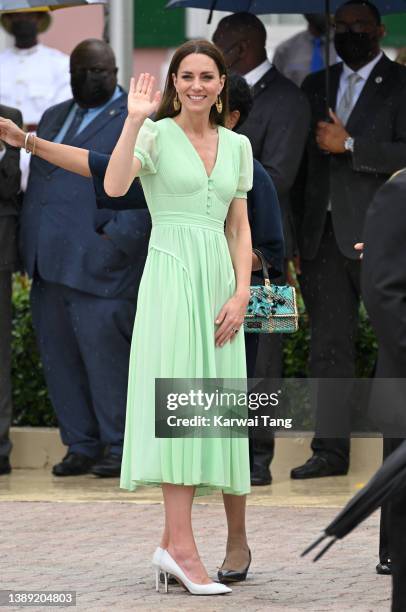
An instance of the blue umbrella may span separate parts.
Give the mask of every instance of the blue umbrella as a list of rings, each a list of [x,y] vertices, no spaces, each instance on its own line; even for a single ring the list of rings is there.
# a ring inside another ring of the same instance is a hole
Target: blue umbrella
[[[330,12],[335,12],[337,8],[343,4],[346,0],[172,0],[167,4],[167,8],[195,8],[233,12],[248,12],[256,14],[280,14],[285,13],[290,14],[317,13],[321,13],[325,11],[328,3]],[[406,0],[372,0],[375,5],[380,11],[383,14],[406,12]]]

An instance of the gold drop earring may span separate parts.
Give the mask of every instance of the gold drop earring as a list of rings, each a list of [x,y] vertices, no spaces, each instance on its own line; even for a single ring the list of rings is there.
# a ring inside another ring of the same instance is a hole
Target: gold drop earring
[[[175,112],[178,112],[180,110],[181,106],[181,104],[178,96],[178,92],[176,90],[176,94],[175,97],[173,101],[173,105]]]
[[[222,101],[220,97],[220,95],[219,94],[216,102],[217,103],[215,103],[218,114],[221,114],[223,110],[223,105]]]

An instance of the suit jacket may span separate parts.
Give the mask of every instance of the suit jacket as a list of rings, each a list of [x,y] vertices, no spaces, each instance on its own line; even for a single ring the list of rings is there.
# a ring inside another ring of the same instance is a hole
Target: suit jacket
[[[17,215],[19,210],[19,204],[18,195],[20,187],[19,149],[6,145],[6,151],[5,155],[0,162],[0,217],[12,215]],[[11,108],[0,104],[0,116],[11,120],[21,127],[22,125],[22,115],[17,109]]]
[[[405,404],[406,388],[406,249],[404,248],[406,237],[406,169],[397,174],[377,191],[366,216],[364,235],[365,243],[362,265],[362,295],[378,340],[378,358],[376,372],[371,397],[371,414],[386,435],[398,438],[406,436],[406,408]]]
[[[286,245],[287,256],[291,256],[295,248],[295,242],[293,224],[290,205],[290,192],[298,170],[307,138],[310,121],[310,111],[306,97],[295,84],[281,74],[273,66],[252,89],[254,104],[251,112],[239,131],[250,139],[254,156],[264,167],[271,177],[276,188],[281,208]]]
[[[347,122],[346,129],[355,140],[354,153],[327,155],[320,150],[315,141],[314,131],[318,121],[325,118],[325,70],[308,76],[303,84],[303,89],[310,101],[312,113],[312,127],[303,164],[294,192],[294,206],[301,256],[305,259],[312,259],[316,256],[324,228],[327,206],[331,199],[333,225],[336,239],[341,252],[348,258],[355,259],[359,257],[352,246],[361,240],[366,212],[371,201],[378,188],[387,180],[392,173],[406,166],[406,68],[383,56],[373,69]],[[338,88],[343,66],[341,62],[330,69],[330,94],[329,105],[335,109]]]
[[[128,247],[129,214],[117,224],[114,239],[108,240],[102,237],[101,233],[108,233],[103,227],[109,222],[118,221],[123,213],[111,211],[109,216],[98,210],[92,181],[59,168],[33,156],[29,181],[24,199],[21,222],[20,246],[26,271],[32,277],[37,271],[44,280],[65,285],[101,297],[127,297],[135,299],[140,275],[139,267],[135,265]],[[125,94],[114,101],[71,141],[73,145],[110,154],[119,138],[127,112]],[[38,127],[38,135],[51,141],[57,135],[73,104],[73,99],[47,109]]]

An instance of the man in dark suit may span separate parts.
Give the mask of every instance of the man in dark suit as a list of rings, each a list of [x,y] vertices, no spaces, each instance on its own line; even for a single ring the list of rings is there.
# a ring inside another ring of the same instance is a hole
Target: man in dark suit
[[[389,60],[381,51],[380,44],[384,31],[378,10],[371,3],[360,0],[351,0],[338,9],[335,18],[335,44],[337,53],[344,61],[330,69],[330,108],[331,122],[326,121],[325,71],[308,76],[302,85],[310,101],[312,112],[312,129],[305,158],[295,190],[294,207],[297,218],[302,273],[300,283],[311,326],[310,376],[316,378],[337,378],[350,379],[355,376],[355,340],[357,332],[360,301],[360,261],[352,246],[361,239],[366,212],[375,193],[393,172],[406,165],[406,68]],[[351,383],[342,381],[339,393],[330,394],[331,386],[320,381],[318,390],[316,436],[312,442],[313,455],[304,465],[292,470],[291,478],[300,479],[345,474],[349,468]]]
[[[378,339],[379,350],[376,372],[376,388],[373,392],[371,410],[376,418],[380,412],[380,421],[384,417],[385,427],[396,425],[392,435],[405,435],[406,427],[405,389],[406,375],[406,251],[405,247],[406,235],[406,169],[392,177],[377,193],[371,205],[366,218],[364,236],[365,244],[362,268],[362,295]],[[406,490],[402,489],[396,499],[383,505],[381,524],[381,565],[387,565],[393,576],[393,612],[403,612],[406,608]],[[403,440],[389,437],[384,440],[385,457],[394,451]],[[392,563],[386,563],[390,557]]]
[[[309,106],[306,97],[295,84],[281,74],[267,59],[266,46],[266,31],[264,25],[255,15],[248,13],[236,13],[221,20],[213,36],[213,42],[222,49],[229,69],[243,76],[251,88],[254,100],[253,109],[239,131],[250,139],[254,156],[270,175],[276,188],[281,208],[285,241],[286,257],[291,258],[295,253],[295,241],[290,204],[290,193],[301,159],[308,133],[310,118]],[[280,337],[263,335],[260,339],[257,376],[282,377],[282,345]],[[272,437],[254,441],[254,459],[251,479],[252,485],[265,485],[271,482],[269,468],[274,452],[274,441]],[[283,275],[279,282],[284,282]]]
[[[98,476],[119,476],[124,429],[129,350],[141,267],[132,265],[134,245],[130,238],[132,231],[128,212],[117,212],[97,209],[93,185],[87,178],[74,175],[34,156],[21,219],[21,249],[26,270],[33,279],[31,298],[33,318],[50,397],[58,418],[62,440],[69,450],[62,462],[53,467],[55,476],[77,475],[91,471]],[[111,48],[102,41],[88,40],[76,47],[71,56],[71,82],[74,98],[45,111],[38,128],[38,137],[111,154],[121,132],[126,116],[126,94],[117,86],[115,58]]]
[[[11,298],[12,288],[12,273],[15,269],[18,261],[16,236],[19,207],[18,195],[20,182],[19,155],[19,150],[6,145],[0,141],[0,475],[9,473],[11,469],[9,458],[11,447],[11,443],[9,439],[9,429],[11,424],[12,412],[11,377],[11,334],[12,312]],[[22,117],[20,111],[0,104],[0,115],[22,126]]]

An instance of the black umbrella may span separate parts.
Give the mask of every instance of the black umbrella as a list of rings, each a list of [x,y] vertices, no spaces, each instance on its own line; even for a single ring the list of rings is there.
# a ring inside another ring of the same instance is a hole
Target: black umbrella
[[[401,489],[406,487],[406,441],[404,441],[387,459],[365,487],[356,494],[324,531],[323,535],[303,552],[302,556],[306,555],[327,538],[331,538],[314,559],[315,562],[322,557],[325,553],[338,539],[342,539],[368,517],[385,502],[395,497]]]

